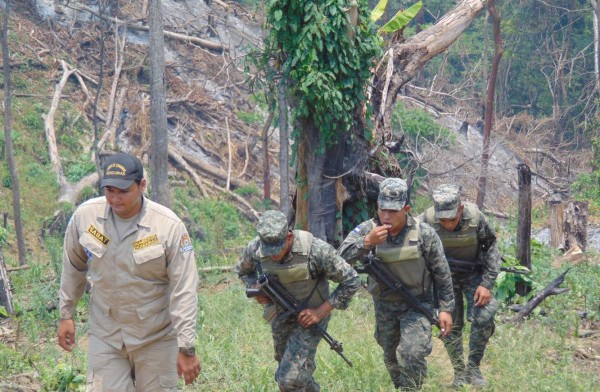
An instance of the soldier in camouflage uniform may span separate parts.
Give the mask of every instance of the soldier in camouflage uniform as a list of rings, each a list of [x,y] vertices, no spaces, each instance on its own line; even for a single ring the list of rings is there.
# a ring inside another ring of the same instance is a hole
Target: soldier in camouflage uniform
[[[455,324],[450,334],[444,343],[449,354],[455,373],[453,383],[455,387],[468,383],[480,387],[486,386],[487,382],[481,374],[479,367],[487,344],[494,331],[494,316],[497,310],[497,303],[491,292],[500,268],[500,256],[496,246],[496,235],[476,205],[468,202],[461,203],[459,186],[444,184],[435,189],[433,196],[434,206],[428,209],[422,216],[423,220],[430,224],[436,231],[444,246],[445,255],[449,258],[455,258],[472,264],[472,271],[460,272],[452,272],[455,299],[457,303],[453,317]],[[467,302],[467,319],[471,324],[468,361],[465,367],[463,355],[462,332],[464,324],[464,316],[463,295]],[[471,265],[465,264],[468,270]]]
[[[450,273],[440,240],[430,226],[415,219],[408,214],[410,206],[406,205],[407,187],[405,180],[390,177],[380,183],[377,218],[361,223],[346,238],[338,251],[342,257],[352,264],[359,263],[370,252],[374,252],[376,256],[384,262],[405,287],[420,300],[424,307],[433,310],[432,285],[434,281],[439,295],[440,305],[439,319],[442,337],[449,333],[452,325],[451,313],[454,307],[454,300]],[[396,388],[408,390],[419,390],[427,371],[426,357],[432,352],[432,326],[425,316],[412,308],[397,294],[383,296],[376,282],[369,278],[369,290],[373,297],[375,310],[375,339],[383,349],[385,365]]]
[[[270,210],[262,215],[257,226],[258,237],[250,241],[236,265],[236,272],[248,288],[255,287],[259,273],[277,276],[281,284],[300,302],[308,305],[298,316],[276,317],[282,310],[273,305],[267,297],[263,296],[256,297],[258,302],[265,305],[264,316],[271,325],[276,360],[279,364],[275,377],[281,391],[289,392],[298,391],[320,391],[319,384],[314,380],[312,375],[315,369],[315,353],[322,336],[311,331],[310,326],[317,324],[326,330],[332,309],[346,309],[352,297],[360,286],[360,278],[353,268],[342,259],[331,245],[313,236],[308,232],[299,230],[289,231],[286,217],[282,212]],[[330,293],[328,279],[339,284],[335,290]]]

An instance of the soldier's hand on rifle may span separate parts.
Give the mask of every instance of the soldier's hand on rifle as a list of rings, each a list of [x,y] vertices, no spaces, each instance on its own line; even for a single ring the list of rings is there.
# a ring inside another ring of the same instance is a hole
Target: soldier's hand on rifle
[[[482,286],[478,286],[474,296],[474,300],[476,301],[475,306],[479,307],[487,305],[490,302],[491,298],[491,294],[490,290]]]
[[[364,243],[364,248],[369,248],[375,245],[378,245],[384,242],[387,238],[388,232],[392,225],[381,225],[375,227],[365,236]]]
[[[329,314],[333,308],[329,302],[325,301],[320,305],[316,308],[311,309],[309,308],[303,310],[299,313],[298,318],[299,323],[305,328],[307,328],[314,324],[316,324]]]
[[[441,338],[445,337],[450,333],[452,326],[452,317],[450,312],[445,312],[443,311],[439,313],[438,319],[440,326],[440,333],[439,337]]]

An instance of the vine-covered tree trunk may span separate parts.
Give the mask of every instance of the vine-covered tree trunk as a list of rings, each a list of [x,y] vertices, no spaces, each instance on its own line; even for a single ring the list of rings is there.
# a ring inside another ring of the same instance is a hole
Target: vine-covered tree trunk
[[[339,208],[345,189],[335,183],[339,177],[346,180],[355,176],[364,178],[369,156],[367,140],[372,129],[367,129],[366,86],[371,75],[368,71],[374,67],[372,58],[376,55],[378,42],[373,38],[366,1],[359,1],[358,25],[350,35],[347,27],[352,24],[347,14],[348,9],[339,3],[334,6],[322,7],[322,3],[314,1],[299,2],[293,1],[275,2],[269,12],[268,22],[273,29],[264,46],[274,51],[263,58],[278,58],[279,72],[286,77],[289,72],[290,92],[293,98],[296,122],[298,169],[296,179],[296,227],[308,230],[317,237],[332,242],[341,236],[336,231],[336,220],[342,213]],[[463,0],[435,25],[404,41],[394,44],[385,61],[392,62],[392,72],[389,79],[386,64],[379,65],[371,98],[373,112],[380,116],[374,120],[383,129],[389,131],[392,109],[399,91],[432,57],[443,51],[455,41],[486,4],[488,0]]]

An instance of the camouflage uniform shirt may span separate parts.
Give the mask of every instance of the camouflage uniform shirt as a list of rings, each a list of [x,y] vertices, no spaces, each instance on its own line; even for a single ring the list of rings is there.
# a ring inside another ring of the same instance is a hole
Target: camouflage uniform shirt
[[[444,254],[442,243],[432,227],[425,223],[419,221],[419,249],[425,260],[427,267],[430,271],[437,287],[440,304],[440,311],[451,312],[454,308],[454,298],[451,277],[447,261]],[[373,219],[360,224],[348,235],[338,250],[339,254],[352,265],[359,263],[372,249],[364,247],[364,240],[366,236],[376,225]],[[407,214],[407,226],[395,237],[388,235],[387,241],[392,244],[403,244],[408,227],[417,224],[418,221],[411,216]]]
[[[333,308],[338,309],[346,309],[352,297],[360,286],[360,278],[353,268],[342,259],[331,245],[315,237],[308,258],[308,268],[312,279],[323,277],[339,284],[335,290],[330,294],[329,301]],[[246,247],[236,265],[235,270],[240,278],[248,288],[256,283],[259,275],[259,265],[261,259],[258,252],[260,241],[258,235]],[[291,259],[295,247],[299,245],[297,238],[294,238],[294,244],[290,253],[282,262],[283,263]]]
[[[491,226],[487,221],[483,213],[479,210],[479,223],[476,231],[480,246],[480,252],[477,260],[477,264],[482,266],[483,270],[480,285],[490,290],[494,287],[500,269],[501,259],[499,251],[497,247],[497,238],[495,232]],[[454,231],[460,231],[465,223],[465,219],[461,219]],[[425,221],[424,213],[418,216]]]

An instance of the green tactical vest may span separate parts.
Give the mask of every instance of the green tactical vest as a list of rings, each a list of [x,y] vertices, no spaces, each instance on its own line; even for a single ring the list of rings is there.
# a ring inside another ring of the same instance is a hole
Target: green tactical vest
[[[462,218],[463,225],[459,231],[450,232],[446,230],[439,224],[439,220],[435,218],[435,214],[434,207],[429,208],[426,212],[426,222],[432,226],[442,241],[446,257],[451,257],[470,262],[476,263],[479,255],[479,241],[477,235],[477,228],[479,224],[479,210],[474,203],[465,202]]]
[[[410,227],[404,238],[404,242],[400,245],[390,244],[387,240],[382,244],[376,246],[375,253],[378,258],[387,265],[390,270],[399,281],[415,296],[419,296],[429,292],[432,283],[432,279],[419,249],[418,243],[420,230],[419,229],[419,221],[415,218],[415,225]],[[376,281],[369,277],[368,284],[368,289],[371,294],[385,300],[394,301],[399,301],[403,298],[398,294],[392,294],[385,296],[381,296],[381,289]]]
[[[263,272],[267,274],[277,276],[280,282],[300,303],[304,303],[311,294],[306,306],[313,308],[320,305],[329,298],[329,284],[326,278],[311,279],[308,265],[308,260],[313,240],[313,235],[308,232],[300,230],[294,230],[294,243],[292,249],[292,259],[282,264],[273,261],[269,258],[263,258],[261,262]]]

